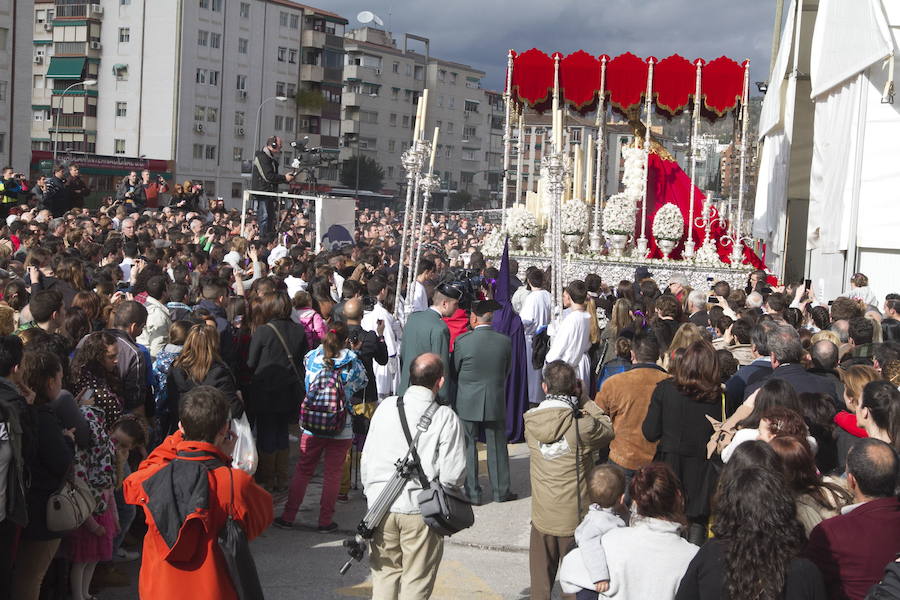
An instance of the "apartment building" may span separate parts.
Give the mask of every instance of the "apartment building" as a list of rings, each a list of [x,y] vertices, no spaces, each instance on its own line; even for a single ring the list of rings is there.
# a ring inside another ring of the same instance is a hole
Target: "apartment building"
[[[309,135],[309,144],[337,154],[340,134],[340,88],[342,84],[344,17],[288,0],[38,0],[34,2],[34,45],[32,148],[44,160],[56,147],[60,159],[90,162],[97,157],[133,167],[149,160],[167,161],[174,179],[203,183],[207,196],[222,196],[230,206],[237,205],[249,180],[241,174],[242,163],[249,160],[268,136],[278,135],[289,141]],[[103,193],[113,188],[120,173],[115,169],[100,170],[92,187]],[[335,183],[337,167],[318,170],[320,182]],[[283,157],[287,166],[293,157],[289,150]],[[96,86],[83,85],[84,80],[96,80]]]
[[[353,157],[357,152],[375,159],[384,169],[384,193],[401,194],[406,182],[401,156],[411,143],[417,100],[426,87],[430,94],[425,127],[426,137],[431,138],[435,127],[441,128],[435,159],[435,170],[441,179],[441,191],[437,195],[438,202],[459,190],[476,197],[498,191],[502,164],[502,96],[483,90],[480,85],[485,73],[467,65],[430,56],[430,43],[426,38],[405,34],[402,48],[388,31],[370,27],[363,27],[348,32],[344,41],[346,60],[344,67],[343,123],[344,145],[341,154],[342,159]]]
[[[18,171],[26,171],[30,156],[29,124],[31,119],[30,98],[28,92],[31,82],[32,54],[31,50],[32,0],[6,0],[0,3],[0,163],[4,166],[11,166]]]

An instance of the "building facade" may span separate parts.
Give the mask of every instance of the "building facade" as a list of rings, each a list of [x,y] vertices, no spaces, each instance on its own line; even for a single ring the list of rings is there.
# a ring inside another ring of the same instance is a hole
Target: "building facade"
[[[32,0],[5,0],[0,3],[0,163],[4,166],[11,166],[17,171],[25,172],[30,158],[30,143],[31,99],[29,93],[33,58],[31,37],[33,11]]]
[[[340,95],[343,37],[346,18],[287,0],[94,0],[36,0],[34,6],[34,63],[32,87],[32,149],[58,153],[60,159],[77,161],[92,156],[171,161],[175,179],[202,183],[208,197],[222,196],[231,207],[238,204],[249,178],[242,176],[242,167],[271,134],[281,136],[287,142],[308,136],[309,147],[321,147],[337,155],[340,132]],[[318,170],[320,183],[335,183],[337,168]],[[285,166],[294,158],[290,148],[284,154]],[[94,86],[80,85],[84,80],[97,80]]]

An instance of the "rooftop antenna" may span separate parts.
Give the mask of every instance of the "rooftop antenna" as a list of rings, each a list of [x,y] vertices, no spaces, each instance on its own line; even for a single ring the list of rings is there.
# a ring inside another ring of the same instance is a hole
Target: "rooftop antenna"
[[[373,22],[380,27],[384,27],[384,23],[382,19],[372,12],[370,11],[361,11],[357,16],[357,21],[364,25],[366,25]]]

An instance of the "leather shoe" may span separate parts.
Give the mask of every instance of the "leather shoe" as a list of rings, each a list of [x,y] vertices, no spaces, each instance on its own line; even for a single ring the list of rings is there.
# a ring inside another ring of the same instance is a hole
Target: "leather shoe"
[[[504,496],[499,498],[495,498],[494,502],[501,503],[508,502],[517,500],[519,498],[518,494],[510,492]]]

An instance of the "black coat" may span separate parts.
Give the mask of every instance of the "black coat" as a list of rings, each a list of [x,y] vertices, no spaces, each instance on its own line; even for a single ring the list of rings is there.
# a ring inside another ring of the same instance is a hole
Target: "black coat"
[[[866,600],[900,600],[900,563],[895,561],[888,564],[882,579],[879,583],[871,588],[866,597]]]
[[[237,394],[237,389],[234,376],[228,366],[223,361],[217,361],[212,364],[203,381],[197,383],[181,366],[171,366],[167,378],[167,405],[163,412],[172,417],[166,425],[166,430],[168,434],[174,433],[177,427],[181,396],[198,386],[211,386],[223,392],[229,400],[233,418],[239,418],[243,413],[243,405]]]
[[[754,392],[765,384],[767,380],[775,378],[783,379],[790,384],[798,395],[805,393],[822,393],[831,397],[836,406],[840,405],[838,400],[833,396],[837,393],[834,383],[829,379],[810,373],[800,364],[789,363],[780,365],[766,377],[755,381],[750,381],[745,391],[745,399]]]
[[[47,505],[50,495],[57,491],[71,468],[74,458],[74,444],[64,436],[59,422],[52,408],[48,404],[32,408],[35,426],[36,442],[33,453],[25,458],[26,478],[29,482],[26,493],[29,521],[22,533],[23,539],[36,540],[51,540],[63,537],[62,533],[52,532],[47,529],[46,519]]]
[[[651,326],[659,344],[661,352],[666,352],[681,324],[681,323],[673,319],[655,319]]]
[[[699,311],[689,316],[689,321],[699,327],[705,328],[710,326],[709,315],[707,311]]]
[[[378,398],[373,363],[376,362],[380,365],[387,365],[388,355],[386,344],[383,339],[379,340],[377,333],[364,330],[359,325],[349,325],[348,330],[350,338],[357,336],[362,342],[361,348],[355,351],[363,365],[369,380],[364,392],[364,402],[377,402]]]
[[[31,409],[16,388],[7,380],[0,378],[0,422],[6,423],[12,455],[6,478],[6,521],[20,527],[25,526],[28,520],[26,497],[25,456],[34,451],[34,435],[33,424],[29,424],[27,412]]]
[[[717,420],[723,420],[721,403],[701,402],[680,392],[673,379],[666,379],[658,383],[651,397],[650,405],[642,427],[643,436],[650,442],[658,441],[657,458],[670,465],[682,483],[685,494],[686,513],[689,518],[695,519],[709,514],[709,500],[714,488],[715,478],[714,470],[706,457],[707,453],[706,446],[713,431],[707,415],[711,416]]]
[[[726,546],[724,540],[712,539],[702,546],[692,560],[679,585],[675,600],[717,600],[728,597],[724,586],[726,569],[725,558]],[[808,559],[796,557],[791,560],[786,574],[784,591],[781,597],[790,600],[826,600],[828,596],[822,576],[818,568]]]
[[[43,200],[44,208],[48,209],[54,217],[62,216],[71,206],[71,201],[69,197],[69,191],[63,180],[55,176],[46,179],[45,189]]]
[[[284,176],[278,173],[279,163],[278,159],[270,156],[265,151],[261,150],[256,153],[252,170],[251,189],[255,191],[276,192],[279,185],[287,182]],[[264,197],[259,197],[258,200],[270,200],[270,198]]]
[[[288,319],[274,319],[270,322],[278,329],[291,352],[300,380],[291,366],[284,348],[276,334],[268,324],[258,327],[251,338],[247,365],[253,373],[253,397],[245,399],[251,413],[283,413],[296,411],[305,393],[305,375],[304,358],[308,350],[305,331],[302,326]]]

